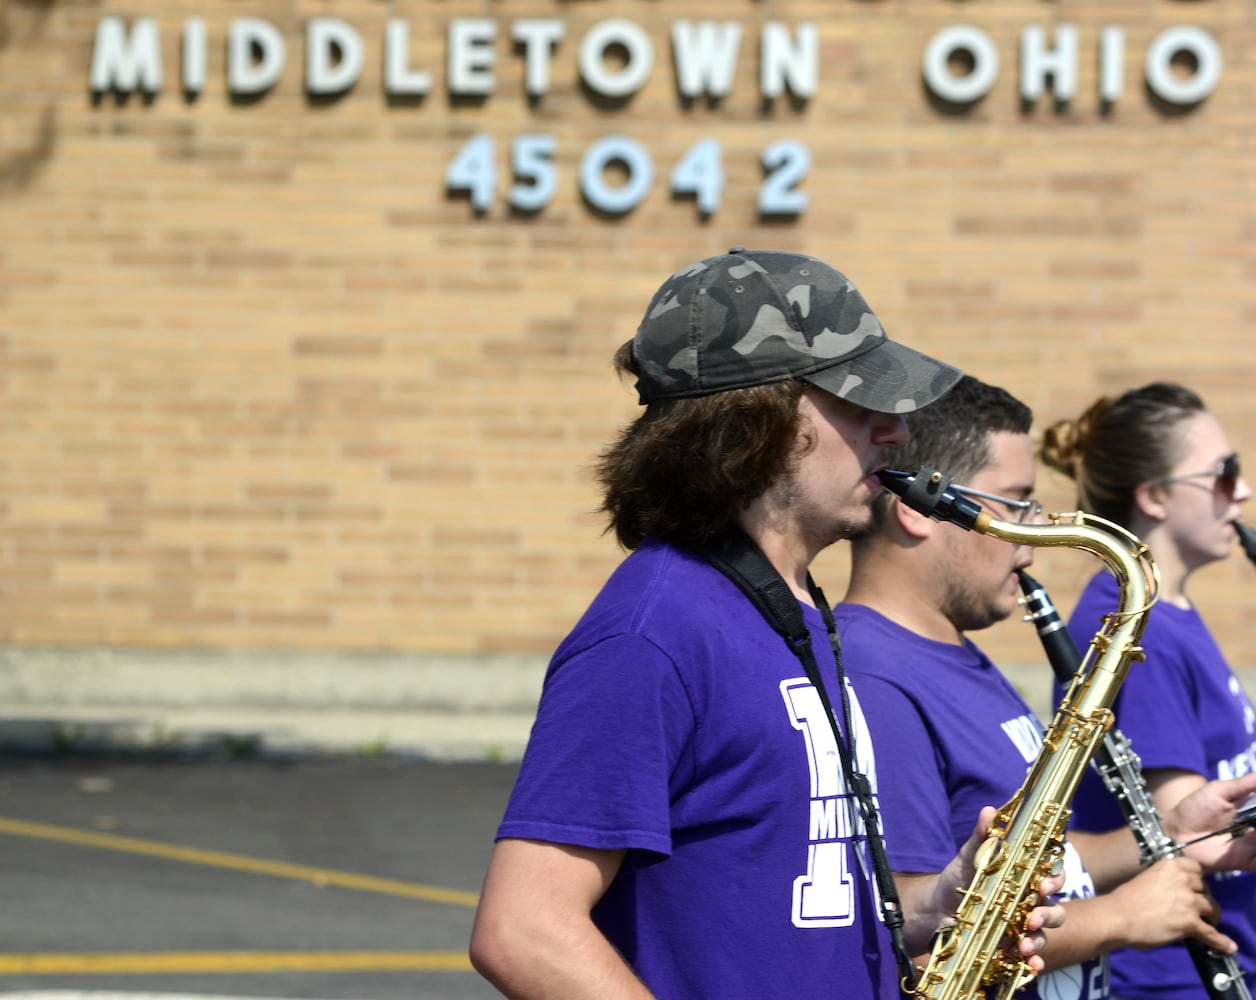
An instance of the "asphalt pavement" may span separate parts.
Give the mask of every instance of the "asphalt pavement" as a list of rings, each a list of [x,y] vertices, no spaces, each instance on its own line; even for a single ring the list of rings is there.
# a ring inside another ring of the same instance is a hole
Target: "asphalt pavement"
[[[0,759],[0,994],[25,1000],[67,1000],[91,994],[93,1000],[122,1000],[123,995],[286,997],[332,1000],[486,1000],[498,995],[470,969],[466,954],[474,907],[498,823],[518,767],[512,764],[359,757],[327,759],[158,759],[150,756],[44,755]]]

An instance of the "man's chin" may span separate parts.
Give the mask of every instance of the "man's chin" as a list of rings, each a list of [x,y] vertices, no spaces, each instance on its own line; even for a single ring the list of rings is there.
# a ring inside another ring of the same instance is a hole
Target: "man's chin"
[[[1014,612],[1018,610],[1019,606],[1015,601],[1008,603],[1001,603],[990,609],[990,620],[989,625],[997,624],[1011,617]]]
[[[876,530],[876,526],[872,510],[868,508],[863,511],[861,517],[848,518],[844,523],[840,538],[851,541],[855,541],[866,538],[874,534]]]

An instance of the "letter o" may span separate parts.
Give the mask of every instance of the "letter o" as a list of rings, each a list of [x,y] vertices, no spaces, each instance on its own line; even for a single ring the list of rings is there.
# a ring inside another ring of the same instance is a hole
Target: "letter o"
[[[1177,105],[1191,105],[1202,101],[1213,92],[1219,82],[1222,68],[1222,56],[1217,42],[1205,30],[1192,26],[1180,26],[1168,29],[1157,36],[1148,49],[1145,61],[1145,73],[1148,85],[1156,95],[1166,102]],[[1172,70],[1172,60],[1180,51],[1193,55],[1197,65],[1196,72],[1188,79],[1179,78]]]
[[[611,19],[597,23],[582,39],[578,57],[580,76],[588,86],[604,96],[616,98],[629,96],[644,85],[652,69],[653,48],[649,38],[641,28],[632,22],[622,19]],[[618,72],[607,69],[604,60],[605,51],[616,44],[624,48],[627,56],[625,64]]]
[[[969,104],[988,94],[997,78],[998,68],[998,53],[990,37],[978,28],[965,25],[955,25],[942,30],[935,35],[926,48],[922,63],[922,71],[926,84],[932,92],[946,101],[957,104]],[[967,51],[974,63],[972,71],[964,77],[953,76],[949,66],[950,59],[959,51]]]
[[[609,214],[622,215],[636,208],[650,190],[653,182],[653,166],[649,155],[639,143],[625,136],[610,136],[599,141],[589,148],[582,160],[580,168],[580,185],[582,194],[594,207]],[[607,184],[604,175],[605,167],[614,162],[622,163],[628,175],[628,180],[623,186],[616,188]]]

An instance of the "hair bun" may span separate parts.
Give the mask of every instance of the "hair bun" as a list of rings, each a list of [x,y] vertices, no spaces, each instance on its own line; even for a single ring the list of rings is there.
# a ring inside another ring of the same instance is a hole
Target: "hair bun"
[[[1110,397],[1103,397],[1095,401],[1079,418],[1058,420],[1044,431],[1039,456],[1047,466],[1077,481],[1086,454],[1093,440],[1094,431],[1111,402]]]

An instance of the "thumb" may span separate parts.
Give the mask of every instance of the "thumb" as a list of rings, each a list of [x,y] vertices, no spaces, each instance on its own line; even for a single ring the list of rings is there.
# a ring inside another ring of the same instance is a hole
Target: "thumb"
[[[1256,771],[1231,779],[1223,779],[1218,782],[1218,789],[1226,800],[1237,805],[1242,804],[1242,800],[1256,793]]]

